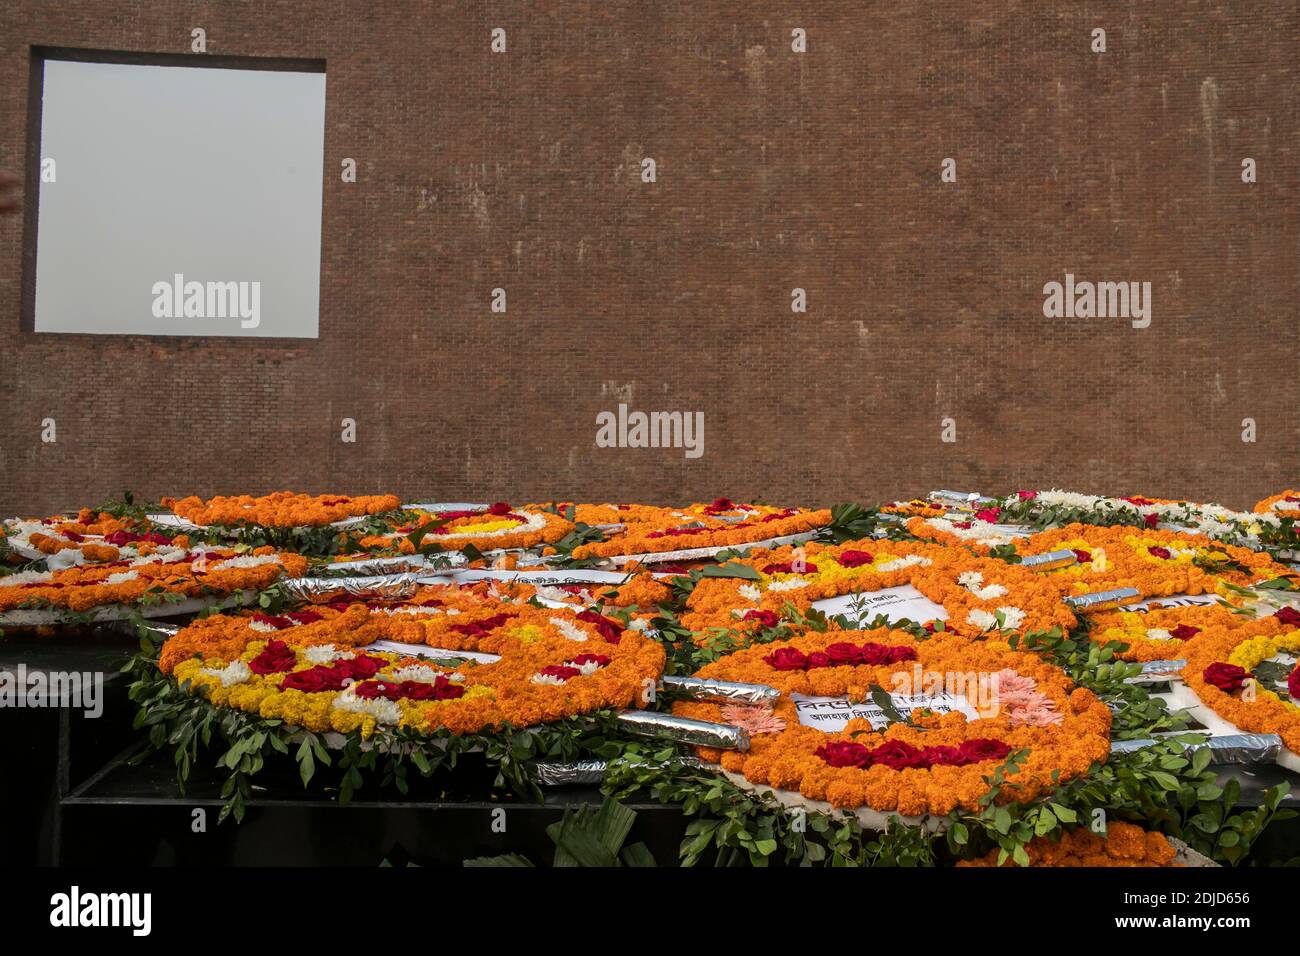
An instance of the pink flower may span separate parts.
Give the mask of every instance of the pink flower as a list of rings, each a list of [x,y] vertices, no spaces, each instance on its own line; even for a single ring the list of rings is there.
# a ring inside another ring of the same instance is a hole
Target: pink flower
[[[1034,500],[1037,496],[1037,492],[1033,491],[1026,491],[1022,490],[1017,492],[1018,498],[1023,501]]]
[[[990,523],[996,523],[1000,514],[1000,509],[995,507],[982,509],[976,512],[976,516],[979,520]]]
[[[735,726],[743,728],[753,735],[777,733],[786,729],[786,720],[775,715],[770,707],[727,704],[720,709],[723,720]]]

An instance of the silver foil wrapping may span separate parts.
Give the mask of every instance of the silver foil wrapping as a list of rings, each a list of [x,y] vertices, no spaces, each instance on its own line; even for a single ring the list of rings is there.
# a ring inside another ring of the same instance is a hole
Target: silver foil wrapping
[[[542,786],[559,786],[592,785],[602,783],[608,762],[601,760],[585,760],[572,763],[553,763],[539,762],[534,765],[537,783]]]
[[[1188,753],[1207,748],[1211,751],[1211,764],[1253,764],[1273,762],[1279,753],[1282,744],[1280,736],[1275,734],[1255,734],[1244,733],[1209,737],[1205,743],[1188,745],[1186,749]],[[1143,749],[1157,743],[1151,739],[1115,741],[1111,744],[1111,754],[1127,753]]]
[[[1187,662],[1181,659],[1147,661],[1142,664],[1141,673],[1133,677],[1128,678],[1126,682],[1136,684],[1159,683],[1179,679],[1180,672],[1185,667]]]
[[[416,591],[420,574],[415,571],[391,575],[355,576],[335,578],[283,578],[284,590],[286,594],[301,601],[318,603],[335,596],[361,597],[378,600],[397,600],[411,596]]]
[[[1077,563],[1077,557],[1073,551],[1069,549],[1027,556],[1022,559],[1020,566],[1040,571],[1050,570],[1071,565]]]
[[[563,786],[596,785],[601,783],[608,768],[607,760],[586,760],[573,763],[559,763],[541,762],[533,764],[538,784],[542,786]],[[672,765],[683,767],[698,767],[703,763],[698,758],[687,756],[673,759]]]
[[[430,561],[422,555],[401,555],[389,557],[378,557],[341,562],[325,566],[321,570],[340,570],[349,572],[353,576],[375,576],[388,575],[417,570],[424,574],[428,574],[435,570],[451,570],[466,565],[464,555],[457,553],[447,553],[436,556],[436,562]]]
[[[1133,588],[1122,588],[1106,591],[1079,596],[1067,596],[1062,600],[1074,610],[1096,610],[1125,601],[1140,597],[1140,592]]]
[[[949,506],[965,510],[974,510],[994,504],[995,499],[972,492],[962,492],[947,490],[931,491],[927,498],[945,506]]]
[[[678,692],[694,700],[752,705],[773,704],[779,699],[780,693],[777,689],[767,685],[734,682],[690,677],[666,676],[661,679],[662,689]]]
[[[687,744],[733,750],[748,750],[749,744],[748,732],[742,728],[726,724],[699,720],[658,712],[637,710],[621,712],[617,718],[626,732],[641,736],[664,738]]]

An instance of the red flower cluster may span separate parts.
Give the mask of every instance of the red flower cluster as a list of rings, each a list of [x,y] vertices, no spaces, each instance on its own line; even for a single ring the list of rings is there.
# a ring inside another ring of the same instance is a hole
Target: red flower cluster
[[[511,620],[514,615],[503,613],[475,622],[463,624],[455,624],[450,627],[451,631],[468,636],[478,638],[486,637],[490,632]]]
[[[904,646],[891,646],[870,642],[860,645],[841,642],[828,645],[825,650],[806,654],[793,647],[781,647],[763,659],[767,664],[777,670],[805,670],[826,667],[891,664],[917,659],[916,648]]]
[[[1000,514],[1000,508],[995,507],[978,510],[975,515],[979,520],[990,523],[996,523]]]
[[[780,622],[780,618],[778,614],[769,610],[751,609],[743,615],[742,620],[747,621],[757,621],[765,628],[774,628],[778,626]]]
[[[399,682],[383,681],[368,681],[356,684],[354,691],[357,696],[364,699],[384,698],[393,701],[401,699],[422,700],[445,700],[458,699],[464,695],[466,689],[461,685],[453,683],[446,676],[439,674],[433,682],[407,680]]]
[[[287,671],[292,669],[296,662],[295,652],[284,641],[271,641],[266,646],[262,653],[250,660],[248,665],[251,671],[257,674],[262,675]]]
[[[337,691],[343,689],[349,681],[361,681],[370,679],[387,663],[381,659],[368,656],[359,656],[354,658],[340,660],[331,665],[321,665],[287,674],[280,683],[281,690],[298,690],[306,692]]]
[[[1172,638],[1180,640],[1187,640],[1191,638],[1201,631],[1201,628],[1184,624],[1180,624],[1169,632]]]
[[[1161,546],[1151,546],[1146,550],[1153,556],[1162,559],[1167,559],[1171,558],[1172,554],[1170,550]]]
[[[1222,662],[1217,662],[1208,666],[1203,673],[1203,679],[1209,684],[1225,692],[1231,692],[1241,689],[1247,676],[1247,672],[1242,667]]]
[[[123,530],[119,530],[103,536],[104,544],[120,547],[133,543],[142,542],[157,544],[170,544],[172,539],[160,534],[154,533],[139,534]],[[66,533],[66,537],[75,541],[83,540],[82,536]]]
[[[1289,606],[1285,606],[1276,611],[1273,616],[1277,618],[1283,625],[1290,626],[1300,626],[1300,612],[1294,608]]]
[[[1001,741],[985,738],[975,738],[964,741],[958,746],[930,746],[918,748],[901,740],[890,740],[873,749],[852,741],[832,741],[816,749],[815,754],[833,768],[854,767],[866,769],[872,766],[884,766],[894,770],[910,768],[926,769],[936,766],[964,766],[985,761],[1005,758],[1011,751],[1010,747]]]
[[[1078,563],[1087,563],[1092,561],[1092,556],[1090,552],[1080,549],[1071,549]]]
[[[624,628],[616,621],[602,615],[595,611],[588,610],[576,614],[577,619],[594,625],[598,631],[607,643],[618,644],[621,639]]]
[[[767,574],[786,573],[815,573],[819,570],[816,565],[803,560],[802,562],[789,562],[769,564],[763,568],[763,572]]]
[[[843,567],[852,568],[871,564],[874,560],[874,556],[867,552],[859,550],[849,549],[841,552],[837,559],[838,563]]]

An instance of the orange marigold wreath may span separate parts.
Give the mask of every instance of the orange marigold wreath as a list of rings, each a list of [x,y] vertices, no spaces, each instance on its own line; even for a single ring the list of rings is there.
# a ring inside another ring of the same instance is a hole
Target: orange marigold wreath
[[[1084,826],[1063,831],[1059,842],[1045,836],[1032,839],[1025,847],[1031,867],[1168,867],[1181,865],[1175,863],[1176,849],[1165,835],[1121,820],[1108,823],[1106,835],[1099,835]],[[998,848],[982,857],[956,863],[960,867],[980,867],[1015,866],[1014,862]]]
[[[698,749],[701,758],[755,785],[765,785],[839,808],[862,808],[908,816],[948,813],[957,808],[976,809],[993,773],[1009,754],[1021,751],[1018,770],[1008,776],[999,800],[1028,800],[1106,760],[1109,750],[1110,711],[1091,691],[1075,687],[1062,671],[1032,654],[1017,652],[1001,641],[971,642],[953,634],[919,641],[904,631],[883,628],[869,631],[804,634],[786,643],[744,649],[702,668],[696,676],[771,685],[782,692],[769,714],[743,713],[733,706],[698,702],[676,702],[673,713],[700,719],[729,721],[752,729],[749,752]],[[1005,688],[984,717],[969,721],[964,713],[911,714],[911,724],[896,722],[881,731],[864,719],[852,719],[836,734],[801,724],[792,694],[865,700],[874,687],[889,691],[914,680],[919,679],[999,675],[989,686]]]

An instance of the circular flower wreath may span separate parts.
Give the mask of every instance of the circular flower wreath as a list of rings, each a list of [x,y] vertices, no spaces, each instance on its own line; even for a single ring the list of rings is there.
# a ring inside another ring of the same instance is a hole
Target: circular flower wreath
[[[1300,612],[1285,607],[1272,616],[1232,627],[1208,627],[1185,644],[1183,679],[1203,704],[1244,732],[1279,734],[1288,751],[1300,757],[1300,667],[1295,664],[1300,652]]]
[[[912,542],[874,541],[782,548],[757,553],[733,562],[754,568],[758,580],[704,577],[694,588],[680,622],[697,634],[697,643],[709,642],[708,628],[722,627],[752,632],[781,624],[789,607],[804,615],[816,600],[910,584],[949,613],[943,629],[972,637],[1002,629],[1037,631],[1059,626],[1066,630],[1075,624],[1074,614],[1060,601],[1057,591],[1039,573],[997,560],[977,557],[964,550]]]
[[[512,510],[508,503],[499,502],[485,508],[442,511],[414,510],[415,519],[412,523],[399,526],[393,533],[363,537],[360,542],[362,548],[384,549],[396,546],[401,553],[415,553],[416,546],[409,536],[418,529],[424,533],[421,543],[435,542],[444,550],[459,550],[469,545],[482,549],[523,549],[557,542],[574,529],[574,524],[558,515],[542,511]]]
[[[171,546],[182,549],[188,548],[190,540],[185,534],[172,537],[154,532],[134,521],[115,517],[107,513],[97,514],[90,509],[82,509],[75,518],[57,516],[38,520],[11,519],[3,524],[4,540],[18,553],[31,556],[44,555],[55,558],[50,567],[66,567],[76,564],[107,562],[136,558],[154,553],[161,546]]]
[[[800,509],[786,509],[736,523],[708,517],[689,519],[674,525],[649,529],[642,523],[630,525],[623,531],[606,540],[581,545],[573,549],[572,557],[576,559],[598,558],[650,553],[684,551],[702,548],[717,548],[740,547],[758,542],[811,531],[828,525],[832,519],[830,510],[807,511]]]
[[[1017,543],[1017,552],[1023,556],[1072,549],[1078,563],[1043,573],[1065,595],[1079,595],[1124,587],[1136,588],[1143,597],[1162,597],[1180,594],[1216,593],[1221,582],[1241,586],[1292,573],[1291,569],[1274,561],[1268,554],[1212,541],[1206,536],[1167,531],[1075,524],[1039,533]]]
[[[487,664],[453,657],[434,659],[399,651],[366,649],[379,639],[444,645],[446,634],[401,619],[401,608],[373,609],[357,603],[329,617],[320,610],[277,616],[213,616],[195,622],[165,643],[158,666],[191,693],[202,693],[212,705],[236,709],[318,732],[374,734],[377,728],[403,728],[422,733],[470,734],[509,725],[532,726],[596,710],[630,705],[659,677],[665,658],[659,643],[571,612],[524,607],[512,610],[506,621],[474,621],[459,642],[500,654],[500,659]]]
[[[1025,845],[1029,867],[1162,867],[1181,866],[1175,860],[1177,850],[1165,835],[1121,820],[1108,823],[1106,835],[1098,835],[1085,826],[1063,831],[1059,842],[1045,836],[1035,838]],[[1001,850],[995,849],[983,857],[957,863],[957,867],[990,867],[1015,865]],[[1005,857],[999,865],[999,856]]]
[[[48,608],[84,612],[108,605],[135,605],[148,596],[177,595],[188,598],[264,590],[283,574],[298,578],[306,572],[307,558],[268,547],[247,551],[218,547],[194,550],[164,545],[147,555],[132,559],[70,567],[62,570],[22,572],[0,578],[0,611]]]
[[[250,524],[266,527],[283,528],[321,526],[349,518],[377,514],[398,509],[401,501],[394,495],[367,496],[325,495],[313,496],[285,491],[258,497],[246,495],[232,496],[217,496],[207,500],[192,496],[179,499],[163,498],[160,502],[181,518],[200,527]]]
[[[998,800],[1028,800],[1062,782],[1081,775],[1109,754],[1110,711],[1091,691],[1075,687],[1064,673],[1033,654],[1014,652],[1004,641],[970,642],[953,634],[919,641],[904,631],[883,628],[869,631],[806,634],[781,645],[766,645],[742,650],[702,668],[695,676],[772,685],[782,694],[770,713],[744,714],[734,706],[694,702],[674,703],[674,713],[693,718],[728,721],[750,728],[751,741],[748,753],[699,748],[700,757],[755,785],[763,785],[837,808],[868,808],[879,813],[944,815],[957,808],[976,810],[989,785],[984,781],[1014,752],[1024,751]],[[971,720],[958,710],[942,715],[913,712],[909,723],[894,722],[882,731],[863,719],[851,719],[838,734],[801,724],[792,694],[866,699],[875,686],[888,692],[904,683],[915,687],[918,674],[924,688],[935,674],[940,681],[980,679],[993,695],[984,701],[989,716]]]

